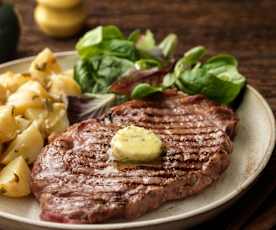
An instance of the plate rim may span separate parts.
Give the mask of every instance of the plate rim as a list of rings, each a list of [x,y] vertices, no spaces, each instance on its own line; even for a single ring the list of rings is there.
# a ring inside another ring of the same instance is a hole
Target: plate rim
[[[194,210],[188,212],[188,213],[150,220],[146,220],[134,222],[120,223],[96,224],[66,224],[50,222],[39,220],[34,220],[24,217],[18,216],[14,214],[6,213],[0,210],[0,218],[4,218],[11,221],[24,223],[39,227],[43,227],[55,229],[65,229],[88,230],[96,229],[100,230],[115,229],[123,229],[149,226],[158,225],[166,223],[180,221],[195,216],[200,215],[213,210],[229,202],[236,197],[241,193],[247,189],[257,178],[261,173],[267,164],[273,152],[274,147],[275,143],[275,120],[274,115],[269,105],[263,96],[251,85],[247,85],[247,90],[250,90],[256,97],[260,102],[266,111],[268,120],[271,125],[271,132],[269,138],[269,143],[267,147],[264,152],[264,156],[258,167],[251,176],[249,176],[239,188],[229,194],[218,200],[201,208]],[[0,70],[7,67],[26,62],[33,60],[36,56],[27,57],[18,59],[1,64],[0,65]],[[71,56],[76,55],[76,51],[65,51],[63,52],[56,52],[55,55],[59,58],[63,58],[67,56]]]

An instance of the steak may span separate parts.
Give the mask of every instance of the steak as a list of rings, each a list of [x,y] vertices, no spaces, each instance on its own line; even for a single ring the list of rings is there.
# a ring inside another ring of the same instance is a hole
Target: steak
[[[164,96],[146,101],[133,100],[114,107],[99,119],[90,119],[74,125],[58,136],[53,137],[44,148],[36,161],[32,170],[32,192],[39,201],[42,211],[40,216],[43,220],[66,223],[98,223],[117,217],[130,219],[138,217],[149,211],[157,208],[167,201],[181,199],[200,192],[219,178],[229,164],[229,155],[232,151],[232,144],[231,140],[234,136],[234,131],[238,120],[233,111],[225,106],[219,105],[200,95],[192,96],[186,96],[181,93],[167,92]],[[117,130],[129,124],[133,124],[153,130],[160,137],[166,148],[166,152],[157,161],[146,164],[125,164],[109,160],[110,142]]]

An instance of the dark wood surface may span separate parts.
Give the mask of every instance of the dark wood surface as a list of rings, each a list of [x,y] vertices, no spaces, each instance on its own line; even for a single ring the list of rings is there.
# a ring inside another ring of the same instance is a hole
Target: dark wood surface
[[[131,0],[86,0],[88,16],[87,29],[100,24],[117,24],[124,32],[128,33],[136,28],[145,29],[149,28],[156,34],[159,39],[171,31],[179,35],[180,44],[177,52],[180,56],[186,49],[199,44],[206,46],[211,54],[222,51],[231,53],[239,59],[241,72],[248,77],[249,83],[259,90],[269,103],[275,115],[276,112],[276,0],[270,0],[171,0],[141,0],[137,1]],[[196,229],[211,227],[215,229],[269,229],[276,224],[276,201],[275,197],[276,175],[276,151],[259,179],[239,202],[216,218],[200,225]],[[34,1],[30,0],[13,0],[22,18],[22,34],[19,48],[18,57],[34,55],[46,46],[56,51],[72,50],[78,37],[65,40],[58,40],[52,39],[42,34],[35,25],[32,16]]]

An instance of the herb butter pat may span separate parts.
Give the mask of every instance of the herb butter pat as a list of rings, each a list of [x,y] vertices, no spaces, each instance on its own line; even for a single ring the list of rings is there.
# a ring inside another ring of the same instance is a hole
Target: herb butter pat
[[[159,157],[162,149],[162,143],[159,137],[150,130],[135,126],[132,125],[121,129],[115,134],[111,141],[111,145],[112,155],[116,160],[126,162],[145,162],[152,161]]]

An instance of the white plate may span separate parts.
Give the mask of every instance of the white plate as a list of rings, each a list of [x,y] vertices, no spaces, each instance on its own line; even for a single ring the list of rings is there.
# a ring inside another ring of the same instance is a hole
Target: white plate
[[[219,181],[198,195],[189,198],[182,201],[170,202],[164,205],[160,208],[147,214],[140,218],[130,221],[116,220],[111,223],[87,225],[80,225],[62,224],[46,222],[39,219],[39,215],[40,211],[39,206],[35,199],[31,197],[23,199],[12,199],[0,197],[0,225],[5,229],[26,229],[30,230],[51,229],[97,230],[104,229],[146,229],[168,229],[169,227],[173,229],[182,228],[196,224],[216,214],[232,203],[248,188],[261,172],[267,163],[271,155],[275,141],[275,120],[270,108],[262,96],[252,86],[247,86],[245,96],[242,103],[237,112],[240,120],[237,130],[237,135],[234,142],[234,151],[231,155],[231,163],[228,169],[222,176]],[[17,72],[26,72],[33,57],[23,59],[0,65],[0,73],[9,70]],[[72,52],[66,52],[57,54],[59,61],[64,68],[71,68],[76,60],[76,55]]]

